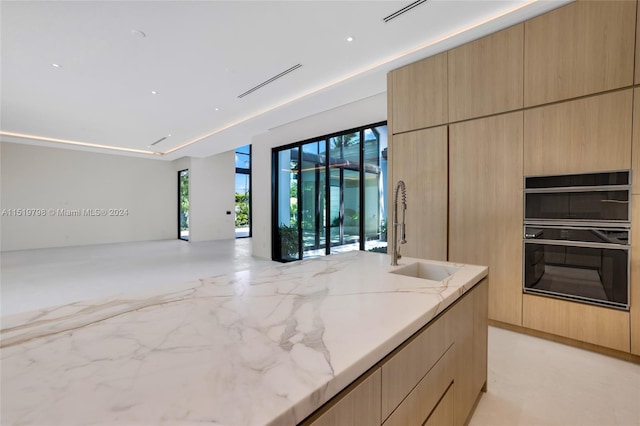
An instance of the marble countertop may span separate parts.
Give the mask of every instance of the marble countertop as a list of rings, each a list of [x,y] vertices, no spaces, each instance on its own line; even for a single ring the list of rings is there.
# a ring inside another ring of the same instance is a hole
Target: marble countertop
[[[296,424],[305,418],[421,328],[487,274],[487,267],[428,261],[442,269],[463,266],[458,272],[439,282],[391,274],[390,257],[379,253],[352,252],[204,279],[159,292],[147,292],[61,306],[2,319],[1,348],[1,424],[65,425],[96,424],[122,425],[191,424],[238,425]],[[402,258],[400,265],[410,264],[418,259]]]

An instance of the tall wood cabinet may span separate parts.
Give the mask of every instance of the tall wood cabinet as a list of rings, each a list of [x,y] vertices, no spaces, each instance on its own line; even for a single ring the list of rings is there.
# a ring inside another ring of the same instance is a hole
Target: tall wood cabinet
[[[448,80],[449,118],[451,122],[519,109],[523,107],[523,50],[524,24],[520,24],[448,51]]]
[[[635,194],[640,194],[640,88],[636,88],[634,91],[633,123],[632,159],[632,164],[633,186],[632,192]]]
[[[561,174],[628,169],[632,166],[630,161],[632,125],[632,90],[631,89],[530,109],[524,112],[524,175]]]
[[[407,198],[406,223],[407,243],[400,247],[401,253],[407,256],[428,259],[447,260],[447,220],[448,186],[447,165],[448,161],[447,144],[447,125],[433,128],[394,135],[391,151],[392,183],[402,180],[406,182]],[[395,194],[389,191],[391,203]],[[387,215],[390,221],[391,209]],[[394,207],[390,202],[390,209]],[[401,214],[400,207],[397,214]]]
[[[525,22],[524,57],[524,106],[533,106],[605,91],[631,85],[633,83],[636,6],[636,1],[624,1],[594,0],[575,2]]]
[[[490,272],[489,295],[489,319],[517,325],[521,325],[522,289],[522,266],[523,170],[522,157],[523,135],[523,112],[515,112],[451,125],[450,132],[449,180],[450,184],[449,197],[450,201],[449,218],[449,260],[455,262],[488,265]]]
[[[395,134],[448,123],[447,76],[447,51],[391,72],[388,77],[388,92],[394,94],[389,97],[389,119],[392,123],[392,132]]]

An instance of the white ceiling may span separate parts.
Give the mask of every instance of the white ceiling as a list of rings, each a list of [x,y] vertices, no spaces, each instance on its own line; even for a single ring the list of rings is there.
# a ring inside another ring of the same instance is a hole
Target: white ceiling
[[[565,0],[546,1],[526,0],[429,0],[386,24],[382,19],[412,1],[4,1],[0,2],[1,26],[1,89],[0,130],[4,141],[31,143],[167,159],[189,156],[205,157],[251,142],[252,136],[293,121],[386,91],[386,73],[390,70],[524,20],[569,2]],[[160,153],[164,155],[77,146],[44,140],[48,138]],[[237,96],[298,63],[303,66],[244,97]],[[149,149],[148,145],[170,134],[168,138]]]

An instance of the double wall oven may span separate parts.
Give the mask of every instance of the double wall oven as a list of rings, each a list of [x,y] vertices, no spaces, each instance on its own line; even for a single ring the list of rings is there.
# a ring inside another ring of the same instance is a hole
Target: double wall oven
[[[571,300],[625,310],[629,308],[631,189],[631,171],[625,171],[553,176],[533,176],[524,178],[524,227],[523,274],[524,292]]]

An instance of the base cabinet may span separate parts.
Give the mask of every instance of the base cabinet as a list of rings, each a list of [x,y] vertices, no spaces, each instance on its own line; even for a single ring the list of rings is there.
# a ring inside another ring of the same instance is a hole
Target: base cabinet
[[[453,305],[400,346],[359,379],[335,397],[301,424],[314,426],[347,425],[359,426],[366,425],[402,426],[417,425],[464,425],[470,416],[475,403],[482,390],[486,390],[487,368],[487,327],[488,281],[486,277]]]

